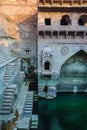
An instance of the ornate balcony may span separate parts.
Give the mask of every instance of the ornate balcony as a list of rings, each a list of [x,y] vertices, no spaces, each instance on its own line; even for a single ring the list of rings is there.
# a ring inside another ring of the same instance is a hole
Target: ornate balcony
[[[46,37],[46,36],[49,37],[53,37],[53,36],[58,38],[60,36],[64,36],[65,38],[70,35],[71,37],[72,35],[74,39],[77,35],[78,36],[84,38],[86,35],[87,37],[87,26],[78,26],[80,25],[75,26],[71,26],[69,25],[65,26],[61,25],[63,26],[59,25],[54,26],[56,25],[52,25],[48,26],[39,24],[38,29],[39,36]]]

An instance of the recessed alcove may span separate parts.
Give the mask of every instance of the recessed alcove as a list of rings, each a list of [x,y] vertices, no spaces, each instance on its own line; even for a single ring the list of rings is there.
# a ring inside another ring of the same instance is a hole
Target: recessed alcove
[[[85,90],[87,86],[87,53],[85,51],[81,50],[75,54],[68,59],[61,67],[60,74],[60,81],[59,86],[63,87],[65,89],[70,89],[68,90],[74,89],[74,86],[77,86],[78,88],[78,90]]]

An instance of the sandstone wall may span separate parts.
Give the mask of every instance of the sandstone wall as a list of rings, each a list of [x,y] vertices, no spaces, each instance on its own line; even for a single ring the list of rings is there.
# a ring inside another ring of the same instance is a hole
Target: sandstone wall
[[[0,33],[1,31],[0,35],[1,39],[3,37],[9,37],[13,39],[14,44],[17,44],[16,49],[18,50],[21,57],[33,57],[35,60],[36,56],[36,52],[37,34],[37,0],[8,0],[2,0],[4,1],[0,1]],[[29,50],[29,54],[27,56],[26,53],[26,49]]]

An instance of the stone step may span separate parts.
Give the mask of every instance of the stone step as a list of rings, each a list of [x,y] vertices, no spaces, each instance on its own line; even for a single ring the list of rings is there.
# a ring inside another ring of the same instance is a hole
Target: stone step
[[[7,95],[5,94],[4,98],[12,98],[12,95],[7,94],[9,95]]]
[[[32,107],[24,107],[24,111],[32,110]]]
[[[0,114],[3,115],[9,114],[12,106],[13,99],[15,87],[14,84],[12,87],[10,84],[10,86],[6,88],[5,94],[3,100],[1,107]]]
[[[13,69],[13,67],[6,67],[6,73],[8,71],[12,71]]]
[[[10,106],[6,107],[2,106],[1,109],[2,110],[10,110],[11,107]]]
[[[24,114],[32,114],[32,111],[25,111]]]
[[[33,92],[28,92],[26,96],[25,103],[23,111],[23,115],[26,116],[30,116],[32,114],[33,106]]]
[[[13,69],[13,67],[6,67],[6,71],[12,71]]]
[[[26,100],[33,100],[33,97],[27,97]]]
[[[12,92],[13,94],[14,90],[15,89],[10,88],[5,90],[7,91],[5,92],[9,93]]]
[[[13,72],[13,67],[14,65],[13,64],[9,64],[6,68],[5,74],[3,80],[5,81],[3,82],[9,83],[10,80],[12,76]]]
[[[3,81],[9,83],[10,79],[9,80],[5,80]]]
[[[6,111],[8,110],[4,111],[0,111],[0,115],[9,115],[10,113],[10,111]]]
[[[3,103],[11,103],[13,101],[10,99],[5,99],[4,98]]]
[[[11,75],[7,75],[9,76],[4,76],[4,80],[9,80],[11,77]]]
[[[26,102],[25,105],[32,105],[34,103],[32,102]]]
[[[33,94],[30,94],[25,97],[28,97],[33,96]]]
[[[12,96],[13,97],[3,98],[3,101],[7,101],[12,99],[14,97]]]
[[[12,74],[11,74],[4,76],[3,80],[4,79],[8,79],[11,78]]]
[[[26,100],[26,103],[31,102],[32,104],[33,100]]]
[[[14,68],[12,67],[14,66],[10,65],[6,67],[8,68],[6,69],[9,69]]]
[[[6,107],[4,106],[8,107],[6,106],[11,106],[11,103],[2,103],[2,106]]]
[[[8,75],[13,73],[13,69],[11,70],[7,70],[5,71],[5,75]]]
[[[12,75],[13,72],[9,72],[7,73],[6,73],[4,77],[8,77],[8,76]]]
[[[3,81],[6,83],[7,86],[9,82],[5,81]]]
[[[10,78],[6,79],[5,77],[4,82],[9,82],[10,80]]]
[[[30,105],[25,105],[26,109],[28,106],[28,108],[33,106],[31,105],[33,104],[28,104]]]
[[[6,91],[5,96],[12,96],[14,94],[11,92],[7,92]]]
[[[4,100],[10,99],[9,100],[13,98],[11,97],[4,97]]]
[[[8,91],[7,89],[6,94],[10,94],[8,95],[14,94],[14,91],[12,90]]]
[[[10,81],[10,80],[12,76],[7,76],[9,77],[4,77],[3,80],[6,81]]]
[[[11,90],[9,89],[14,89],[14,87],[7,87],[6,89]]]

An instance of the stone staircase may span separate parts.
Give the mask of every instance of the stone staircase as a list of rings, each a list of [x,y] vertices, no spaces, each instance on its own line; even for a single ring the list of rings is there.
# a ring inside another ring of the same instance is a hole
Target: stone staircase
[[[5,83],[8,84],[13,75],[14,64],[13,63],[9,63],[6,68],[6,69],[3,80],[4,80]]]
[[[8,60],[10,60],[12,58],[8,55],[1,55],[0,53],[0,62],[1,64],[7,61]]]
[[[38,130],[38,114],[33,114],[31,119],[31,123],[30,130]]]
[[[14,95],[16,86],[15,84],[12,84],[10,85],[6,88],[4,97],[2,103],[0,111],[0,115],[9,115],[11,111],[14,99]]]
[[[33,108],[33,96],[35,94],[31,91],[29,91],[26,96],[24,107],[23,112],[23,116],[26,117],[31,117]]]

